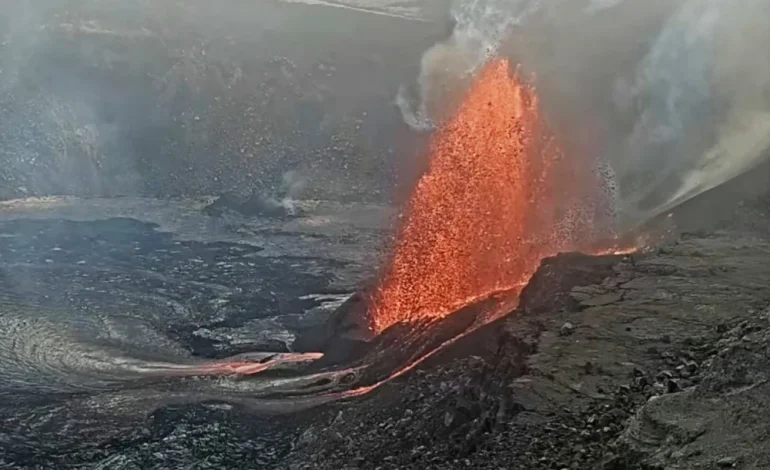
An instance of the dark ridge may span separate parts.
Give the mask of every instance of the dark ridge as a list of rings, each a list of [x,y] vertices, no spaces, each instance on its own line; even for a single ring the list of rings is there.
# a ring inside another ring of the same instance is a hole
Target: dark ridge
[[[302,210],[291,210],[287,207],[276,200],[259,194],[253,194],[247,197],[242,197],[236,194],[231,193],[227,193],[220,196],[213,202],[202,209],[203,214],[214,216],[222,216],[228,211],[232,211],[247,216],[259,216],[277,218],[293,218],[303,216]]]
[[[370,363],[363,382],[374,381],[387,375],[401,365],[408,364],[469,329],[480,313],[487,307],[513,294],[500,294],[464,308],[438,322],[421,325],[396,324],[375,338],[363,338],[360,333],[365,326],[363,322],[366,317],[366,292],[359,292],[339,307],[328,324],[306,332],[298,338],[293,347],[298,352],[321,351],[326,355],[314,366],[322,368],[334,365]],[[545,259],[521,293],[519,305],[510,315],[519,316],[536,321],[538,315],[545,312],[576,309],[575,301],[568,295],[574,287],[597,284],[613,273],[613,267],[624,257],[620,256],[595,256],[578,253],[566,253]],[[506,336],[502,331],[503,318],[481,328],[456,342],[434,358],[427,359],[426,364],[433,365],[472,355],[486,357],[494,354]]]

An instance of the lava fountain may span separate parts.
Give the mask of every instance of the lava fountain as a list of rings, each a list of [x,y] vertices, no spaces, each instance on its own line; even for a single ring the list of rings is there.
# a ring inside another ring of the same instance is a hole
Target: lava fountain
[[[491,60],[481,71],[452,118],[438,128],[429,146],[429,168],[419,180],[406,207],[392,257],[383,274],[381,282],[371,301],[369,312],[372,330],[377,334],[397,323],[441,318],[472,302],[502,291],[514,291],[527,282],[543,258],[562,251],[578,249],[594,239],[607,205],[601,195],[602,182],[594,164],[583,159],[567,159],[560,145],[550,132],[540,112],[535,88],[513,73],[508,60]]]

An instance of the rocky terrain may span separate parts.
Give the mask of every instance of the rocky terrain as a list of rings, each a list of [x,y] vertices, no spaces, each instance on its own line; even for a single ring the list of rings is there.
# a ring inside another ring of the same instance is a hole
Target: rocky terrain
[[[686,233],[646,254],[594,257],[570,253],[546,260],[522,294],[520,306],[505,317],[472,333],[406,374],[362,396],[276,414],[250,406],[248,400],[227,398],[234,383],[219,380],[131,386],[123,391],[42,393],[42,387],[22,398],[4,385],[0,458],[3,468],[202,469],[236,468],[315,469],[487,468],[580,469],[766,468],[770,463],[765,433],[770,323],[770,242],[764,201],[740,206],[730,221],[706,231]],[[19,311],[98,319],[119,333],[143,331],[142,342],[179,357],[216,358],[247,351],[291,349],[294,337],[331,319],[331,312],[372,274],[388,214],[383,208],[306,202],[301,216],[278,218],[245,217],[235,213],[213,217],[202,212],[208,202],[58,199],[5,202],[2,222],[3,316]],[[186,390],[220,390],[190,402],[165,400]],[[125,331],[125,316],[143,323]],[[257,268],[272,275],[250,276]]]
[[[227,380],[131,381],[130,364],[150,364],[154,361],[194,364],[245,352],[286,353],[299,333],[325,323],[333,311],[355,291],[360,278],[372,276],[389,212],[383,207],[304,201],[302,218],[245,218],[234,212],[211,217],[203,214],[210,201],[179,200],[46,198],[3,202],[0,218],[0,414],[4,424],[0,433],[0,468],[61,468],[84,465],[118,469],[114,459],[158,441],[145,422],[158,410],[164,431],[186,421],[162,402],[175,396],[174,388],[187,398],[213,386],[207,398],[225,396],[234,385]],[[208,426],[230,428],[226,422],[206,414],[208,408],[194,407],[191,412],[205,427],[190,431],[208,441],[213,435]],[[232,453],[229,462],[256,455],[256,450]],[[117,367],[130,374],[122,378],[109,372]],[[160,468],[176,467],[171,461],[160,459]],[[245,419],[245,430],[254,431],[252,418]],[[212,412],[228,414],[217,406]]]
[[[315,1],[244,1],[0,0],[0,323],[0,469],[372,469],[641,469],[770,469],[770,435],[767,431],[770,364],[770,220],[767,195],[770,163],[680,206],[670,218],[679,230],[672,238],[629,256],[564,254],[546,260],[503,317],[451,342],[499,297],[472,305],[438,323],[393,329],[374,341],[362,330],[363,298],[387,253],[396,203],[425,160],[415,158],[426,138],[409,130],[394,102],[399,86],[415,82],[424,50],[450,34],[445,2],[414,2]],[[591,113],[611,106],[606,85],[648,51],[635,36],[615,41],[620,21],[582,23],[569,13],[565,22],[504,45],[511,55],[542,71],[543,103],[556,110],[555,130],[583,135]],[[613,60],[593,51],[585,57],[573,50],[591,42],[613,44]],[[664,16],[650,7],[633,28],[655,29]],[[572,47],[552,47],[547,40],[555,34]],[[238,366],[264,372],[252,375],[233,372]],[[631,114],[607,127],[631,125]]]
[[[521,307],[468,342],[456,345],[448,364],[427,368],[358,403],[337,406],[301,436],[286,468],[502,468],[563,469],[766,468],[770,463],[765,433],[770,309],[766,261],[770,247],[766,237],[730,231],[707,234],[691,234],[648,255],[600,261],[583,257],[564,257],[546,261],[524,294]]]

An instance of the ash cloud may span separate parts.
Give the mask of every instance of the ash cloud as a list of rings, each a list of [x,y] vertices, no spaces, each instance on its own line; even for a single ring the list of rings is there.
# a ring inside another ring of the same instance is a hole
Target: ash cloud
[[[569,150],[572,158],[592,158],[611,167],[620,226],[638,225],[761,164],[770,145],[770,58],[763,49],[770,43],[770,0],[705,0],[630,2],[619,0],[598,0],[579,2],[488,0],[453,4],[452,11],[456,24],[451,36],[425,52],[412,97],[403,88],[398,100],[405,122],[417,130],[428,130],[467,85],[472,75],[492,52],[508,56],[536,75],[544,110],[560,137],[579,143]]]

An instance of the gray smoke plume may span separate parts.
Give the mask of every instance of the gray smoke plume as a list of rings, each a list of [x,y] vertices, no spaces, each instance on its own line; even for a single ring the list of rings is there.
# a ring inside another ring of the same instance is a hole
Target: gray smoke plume
[[[286,171],[282,176],[282,185],[281,190],[282,194],[280,199],[274,199],[275,203],[284,208],[289,215],[296,215],[299,210],[298,201],[307,184],[307,179],[295,170]]]
[[[403,87],[397,100],[406,124],[423,132],[448,110],[490,53],[508,56],[536,75],[545,113],[557,131],[574,140],[590,141],[591,157],[611,166],[612,186],[617,188],[617,206],[621,226],[637,225],[747,171],[762,161],[770,144],[770,56],[763,50],[770,41],[770,0],[707,0],[628,2],[621,0],[595,0],[580,2],[479,0],[453,3],[452,14],[456,24],[451,36],[425,52],[413,96]],[[577,151],[570,158],[587,158]]]
[[[597,13],[598,12],[618,5],[625,0],[591,0],[587,6],[584,11],[589,14]]]
[[[425,131],[433,129],[435,122],[446,108],[451,109],[452,95],[462,89],[489,57],[497,54],[502,44],[515,28],[528,22],[535,16],[549,16],[549,10],[555,7],[560,9],[565,6],[544,0],[454,0],[449,11],[455,25],[450,37],[427,50],[422,57],[420,71],[416,81],[416,90],[410,91],[409,87],[403,86],[398,91],[396,102],[406,124],[416,131]],[[581,13],[591,15],[616,6],[625,0],[590,0],[584,7]]]
[[[666,23],[639,66],[630,97],[638,106],[638,117],[621,154],[612,159],[619,176],[623,208],[628,220],[643,220],[661,213],[748,170],[759,162],[770,143],[770,105],[767,94],[770,84],[770,60],[763,49],[770,39],[767,11],[770,6],[768,0],[747,0],[736,3],[720,0],[689,0],[680,7]]]
[[[451,93],[461,89],[490,56],[496,53],[506,34],[514,26],[519,24],[540,9],[540,0],[453,0],[451,14],[455,25],[450,37],[444,41],[436,44],[425,52],[421,61],[420,73],[417,79],[417,97],[411,98],[406,87],[401,86],[396,100],[405,122],[414,129],[420,131],[431,130],[434,126],[434,122],[440,115]]]
[[[698,130],[692,125],[714,112],[709,74],[714,66],[717,28],[721,19],[722,4],[719,0],[687,2],[667,23],[648,54],[639,65],[635,84],[630,88],[616,87],[616,98],[622,103],[636,102],[641,109],[622,156],[616,159],[615,165],[623,182],[624,204],[631,209],[638,209],[652,203],[645,200],[651,196],[659,196],[657,189],[674,175],[686,171],[692,164],[693,155],[683,159],[682,152],[688,150],[687,136]]]

